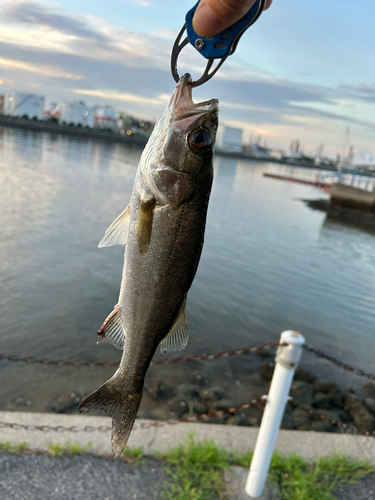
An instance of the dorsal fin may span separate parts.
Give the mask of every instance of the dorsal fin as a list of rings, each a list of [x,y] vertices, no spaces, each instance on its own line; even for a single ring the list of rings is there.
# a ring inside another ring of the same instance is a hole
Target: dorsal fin
[[[115,347],[122,350],[124,346],[124,333],[121,322],[121,318],[119,312],[119,307],[117,304],[114,309],[106,319],[101,327],[97,333],[98,337],[97,344],[99,344],[102,342],[106,342],[110,343]]]
[[[109,227],[106,231],[104,236],[100,242],[98,246],[99,248],[112,246],[118,244],[123,246],[126,242],[130,219],[130,206],[128,205],[125,210],[121,213]]]
[[[188,342],[188,334],[186,312],[185,313],[186,298],[185,298],[170,331],[160,344],[160,353],[168,353],[172,352],[179,351],[185,348]]]

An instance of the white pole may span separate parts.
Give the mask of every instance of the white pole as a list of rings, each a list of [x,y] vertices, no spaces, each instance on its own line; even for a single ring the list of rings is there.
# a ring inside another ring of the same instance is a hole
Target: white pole
[[[298,332],[292,331],[284,331],[281,335],[281,344],[277,350],[275,370],[273,376],[266,405],[261,423],[246,485],[246,493],[252,498],[258,498],[262,495],[270,464],[278,432],[284,412],[294,373],[300,359],[302,351],[302,346],[305,341],[304,337]]]

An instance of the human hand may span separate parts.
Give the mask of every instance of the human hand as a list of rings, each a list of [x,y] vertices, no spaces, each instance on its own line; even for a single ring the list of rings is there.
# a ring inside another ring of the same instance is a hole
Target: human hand
[[[255,2],[257,0],[201,0],[195,13],[193,19],[193,29],[199,36],[211,38],[225,29],[232,25],[243,17],[248,12]],[[266,0],[265,10],[269,8],[272,3],[272,0]]]

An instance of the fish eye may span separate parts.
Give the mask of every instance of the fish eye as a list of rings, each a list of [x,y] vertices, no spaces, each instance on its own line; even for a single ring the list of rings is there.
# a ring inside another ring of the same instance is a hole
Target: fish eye
[[[188,137],[188,142],[190,149],[197,153],[203,152],[207,150],[208,146],[210,146],[212,141],[210,132],[206,129],[202,128],[191,132]]]

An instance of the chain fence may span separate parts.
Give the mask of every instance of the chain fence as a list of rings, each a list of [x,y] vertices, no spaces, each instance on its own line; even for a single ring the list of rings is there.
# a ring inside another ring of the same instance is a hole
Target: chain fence
[[[158,420],[154,420],[147,422],[141,422],[135,421],[134,429],[140,428],[143,429],[154,427],[162,427],[166,425],[174,425],[183,422],[193,422],[206,421],[212,418],[228,414],[232,415],[252,407],[259,407],[264,406],[267,400],[265,395],[257,399],[254,399],[247,403],[226,409],[211,411],[197,415],[187,416],[183,416],[178,419]],[[108,432],[112,430],[111,426],[65,426],[59,425],[55,426],[26,424],[11,422],[0,421],[0,428],[8,428],[17,430],[21,429],[26,430],[46,432],[74,432],[72,433],[86,432],[90,433],[95,432]],[[370,437],[375,437],[375,430],[371,433],[359,430],[354,424],[345,422],[331,418],[317,411],[311,409],[311,407],[300,404],[293,398],[289,396],[288,403],[294,409],[300,409],[306,412],[308,415],[316,420],[323,420],[340,429],[341,433],[360,434]]]
[[[150,365],[157,365],[172,364],[184,362],[193,362],[211,360],[226,357],[247,354],[272,348],[281,345],[279,340],[267,343],[233,350],[207,354],[175,358],[153,360]],[[0,353],[0,361],[21,362],[60,366],[89,367],[101,367],[118,366],[118,361],[109,361],[105,362],[95,361],[81,361],[53,360],[45,358],[23,357],[15,355],[7,355]],[[375,381],[375,375],[364,371],[356,367],[351,366],[332,356],[326,354],[322,351],[313,347],[309,344],[304,344],[302,348],[320,358],[325,359],[338,366],[359,376],[367,378]]]
[[[206,421],[212,418],[227,414],[233,415],[251,407],[259,407],[267,401],[267,395],[247,403],[227,409],[211,411],[197,415],[189,416],[183,416],[179,419],[159,420],[137,423],[141,428],[156,427],[175,424],[179,422],[189,422]],[[279,346],[280,340],[240,349],[214,353],[175,358],[153,360],[152,365],[175,364],[173,363],[204,361],[225,357],[246,354]],[[0,354],[0,361],[35,363],[47,365],[80,367],[87,366],[97,367],[118,366],[118,361],[101,362],[54,360],[44,358],[24,357],[13,355]],[[108,426],[88,426],[80,427],[72,426],[68,427],[62,426],[36,425],[0,421],[0,428],[22,429],[39,431],[72,432],[107,432],[112,429]],[[343,432],[375,437],[374,433],[360,431],[354,424],[333,419],[300,403],[290,396],[287,402],[295,409],[301,409],[314,419],[326,421],[339,428]],[[306,343],[303,348],[320,358],[323,358],[345,370],[375,381],[375,375],[366,372],[341,361]]]
[[[172,364],[184,362],[195,362],[216,359],[230,356],[247,354],[261,350],[272,348],[280,345],[279,340],[267,343],[258,345],[229,351],[225,351],[214,353],[183,357],[153,360],[150,365],[155,365]],[[5,355],[0,353],[0,361],[4,360],[14,362],[19,362],[34,363],[48,365],[71,366],[79,367],[83,366],[98,367],[118,366],[119,362],[117,361],[100,362],[96,361],[92,362],[86,361],[53,360],[44,358],[22,357],[15,355]]]
[[[351,366],[331,356],[326,354],[322,351],[315,348],[309,344],[304,344],[302,347],[303,349],[316,355],[317,357],[325,359],[338,366],[344,369],[344,370],[352,372],[359,376],[367,378],[371,380],[375,380],[375,375],[367,373],[360,369]]]

